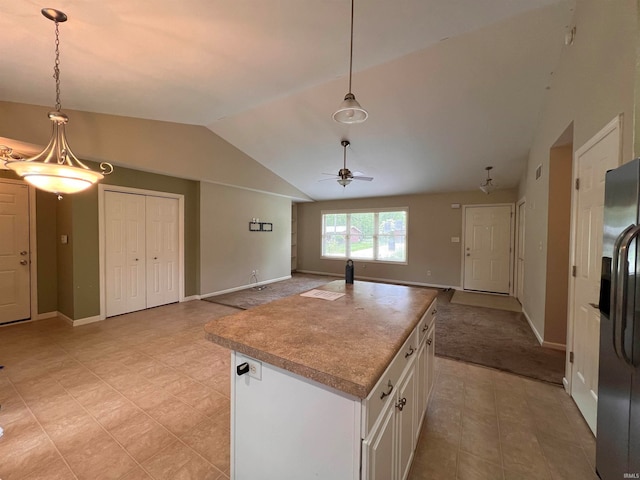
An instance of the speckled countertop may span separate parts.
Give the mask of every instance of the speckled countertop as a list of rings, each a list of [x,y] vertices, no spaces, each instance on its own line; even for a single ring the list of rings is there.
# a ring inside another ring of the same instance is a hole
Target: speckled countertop
[[[295,295],[209,322],[205,327],[206,338],[215,343],[362,399],[366,397],[427,309],[437,296],[437,290],[387,284],[357,281],[349,286],[341,279],[317,288],[347,294],[334,301],[304,297]]]

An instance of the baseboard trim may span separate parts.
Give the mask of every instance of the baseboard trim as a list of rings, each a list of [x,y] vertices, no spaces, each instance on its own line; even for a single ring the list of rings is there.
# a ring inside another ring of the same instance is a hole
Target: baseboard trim
[[[199,295],[190,295],[192,296],[184,297],[181,301],[180,299],[180,303],[192,301],[196,300],[200,300],[202,297]]]
[[[544,342],[544,341],[542,337],[537,330],[534,325],[527,313],[523,308],[522,312],[530,327],[536,337],[537,340],[542,347]]]
[[[548,348],[561,351],[566,351],[566,346],[567,345],[558,343],[543,341],[542,346]]]
[[[260,286],[285,280],[292,278],[291,275],[282,277],[249,284],[224,290],[199,295],[200,299],[204,299],[207,298],[237,291],[244,290],[258,286]]]
[[[451,289],[460,290],[461,286],[444,285],[419,282],[408,281],[393,279],[373,277],[369,277],[357,275],[356,280],[362,280],[380,282],[402,285],[427,287],[434,288]],[[296,270],[297,273],[303,273],[327,276],[340,277],[340,274],[325,272],[321,272],[305,270]]]
[[[59,313],[60,312],[55,311],[51,311],[49,312],[41,313],[37,314],[35,318],[32,319],[34,320],[41,320],[58,317]]]
[[[93,323],[104,320],[99,314],[95,316],[82,318],[82,319],[71,320],[73,326],[79,326],[88,324]]]

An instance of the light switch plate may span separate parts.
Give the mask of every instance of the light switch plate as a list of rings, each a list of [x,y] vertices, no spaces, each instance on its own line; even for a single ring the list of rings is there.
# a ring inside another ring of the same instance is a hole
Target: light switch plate
[[[68,244],[68,236],[66,235],[61,235],[61,243],[64,244]]]
[[[460,237],[451,237],[451,243],[460,243]]]

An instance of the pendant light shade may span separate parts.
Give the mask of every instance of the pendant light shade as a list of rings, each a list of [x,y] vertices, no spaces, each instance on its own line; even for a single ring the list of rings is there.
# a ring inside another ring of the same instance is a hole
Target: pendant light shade
[[[333,115],[334,120],[340,123],[347,124],[351,124],[364,122],[368,116],[368,112],[363,109],[352,93],[348,93],[345,97],[338,110]]]
[[[493,167],[489,166],[484,168],[487,172],[487,178],[481,183],[479,187],[484,193],[489,194],[494,191],[497,187],[498,186],[493,183],[493,179],[490,176],[490,171],[491,171]]]
[[[50,141],[43,151],[33,157],[17,159],[6,155],[2,158],[7,168],[12,170],[18,175],[38,189],[54,193],[59,195],[80,192],[103,179],[105,175],[112,173],[113,169],[111,164],[104,162],[100,164],[100,172],[92,170],[75,156],[69,147],[65,132],[65,127],[69,119],[61,110],[60,95],[59,48],[59,31],[58,24],[67,20],[66,14],[55,9],[47,8],[41,11],[44,16],[55,23],[56,44],[56,56],[54,68],[54,78],[56,82],[56,110],[48,113],[48,117],[52,123],[52,133]]]
[[[349,75],[349,90],[337,111],[333,115],[333,119],[339,123],[348,124],[362,123],[368,118],[368,112],[359,104],[351,90],[352,86],[353,45],[354,4],[354,0],[351,0],[351,16],[350,39]]]

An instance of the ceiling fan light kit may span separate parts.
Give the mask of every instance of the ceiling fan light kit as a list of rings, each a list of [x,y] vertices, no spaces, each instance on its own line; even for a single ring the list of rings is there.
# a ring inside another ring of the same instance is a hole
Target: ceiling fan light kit
[[[487,195],[494,191],[497,187],[497,185],[493,183],[493,179],[490,176],[490,172],[493,168],[492,166],[488,166],[484,168],[487,172],[487,178],[480,184],[479,188]]]
[[[62,194],[76,193],[86,189],[102,179],[113,171],[113,167],[110,163],[104,162],[100,164],[100,172],[91,169],[77,158],[70,149],[66,136],[65,127],[69,119],[61,110],[60,94],[59,45],[59,23],[67,22],[67,15],[59,10],[49,8],[45,8],[40,11],[45,17],[55,23],[55,50],[54,77],[56,85],[56,100],[55,111],[48,112],[48,117],[53,124],[51,139],[43,151],[32,157],[15,159],[15,156],[3,155],[0,160],[4,161],[7,168],[12,170],[18,175],[38,189],[54,193],[60,198]]]
[[[359,103],[352,92],[352,76],[353,54],[353,35],[354,13],[354,0],[351,0],[351,13],[350,36],[349,78],[349,89],[338,109],[333,115],[333,119],[337,122],[345,124],[354,124],[363,122],[368,118],[368,113]]]

